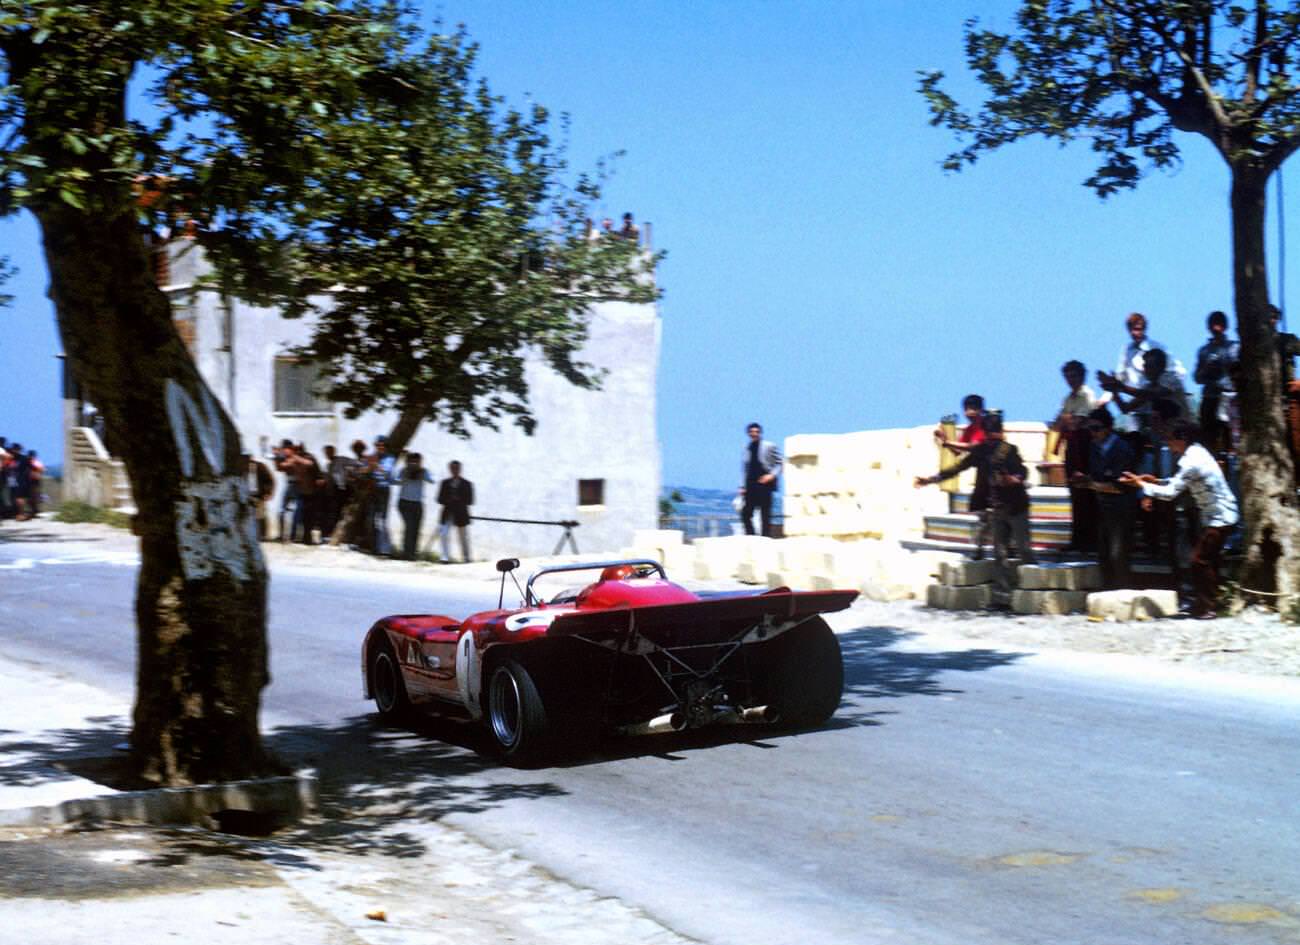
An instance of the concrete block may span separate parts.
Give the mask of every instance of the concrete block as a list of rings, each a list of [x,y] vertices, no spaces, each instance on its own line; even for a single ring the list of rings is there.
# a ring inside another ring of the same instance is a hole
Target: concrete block
[[[766,583],[769,588],[785,587],[798,591],[806,591],[829,588],[826,586],[819,587],[815,584],[819,578],[829,586],[829,578],[822,576],[815,576],[803,571],[793,570],[768,571]]]
[[[666,529],[638,529],[633,532],[633,546],[639,548],[663,548],[683,545],[684,533],[680,530]]]
[[[724,568],[715,560],[711,560],[697,554],[693,566],[693,577],[697,580],[723,580],[734,576],[734,567]]]
[[[926,589],[926,605],[933,608],[948,610],[986,610],[992,601],[992,589],[990,585],[960,586],[951,586],[943,584],[929,584]]]
[[[670,578],[675,575],[685,577],[693,575],[695,570],[696,554],[692,545],[676,545],[662,549],[663,555],[661,560]]]
[[[862,580],[857,586],[862,595],[868,599],[879,602],[886,602],[916,599],[919,595],[916,587],[911,584],[874,577]]]
[[[1055,589],[1077,591],[1095,590],[1101,587],[1101,575],[1099,566],[1095,563],[1087,562],[1021,565],[1018,570],[1018,586],[1028,590],[1042,590]]]
[[[734,576],[741,562],[750,560],[755,541],[771,541],[766,539],[740,535],[696,539],[692,545],[696,552],[697,572],[696,577],[700,579],[724,579]]]
[[[777,543],[778,567],[784,570],[818,570],[825,571],[833,568],[834,557],[839,544],[833,539],[821,537],[798,537],[785,539]]]
[[[1093,592],[1087,595],[1087,609],[1089,617],[1121,621],[1142,620],[1175,615],[1178,611],[1177,593],[1173,590],[1149,590],[1122,589],[1118,590]]]
[[[756,564],[750,561],[745,561],[738,564],[735,574],[736,579],[744,583],[755,584],[766,584],[767,578],[767,572],[765,567],[761,572]]]
[[[910,552],[891,542],[873,540],[857,543],[861,548],[839,562],[836,576],[844,586],[857,586],[867,598],[883,602],[910,599],[925,599],[927,586],[934,582],[942,564],[959,561],[961,556],[947,552]]]
[[[1081,612],[1087,607],[1088,593],[1084,591],[1052,589],[1017,589],[1012,591],[1010,605],[1013,612],[1020,614],[1039,614],[1060,615]]]
[[[938,576],[941,584],[956,587],[970,586],[993,583],[997,573],[995,563],[990,560],[976,560],[965,559],[954,562],[940,562]]]

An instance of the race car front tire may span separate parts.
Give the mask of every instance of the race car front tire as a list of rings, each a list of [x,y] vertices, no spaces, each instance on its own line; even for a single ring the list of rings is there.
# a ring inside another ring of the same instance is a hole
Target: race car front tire
[[[509,658],[493,670],[488,684],[487,713],[490,731],[501,754],[513,764],[530,765],[545,761],[551,750],[553,725],[534,677],[524,665]]]
[[[370,659],[370,689],[380,716],[388,720],[398,720],[408,714],[410,705],[400,667],[394,649],[387,639],[382,639],[372,649]]]

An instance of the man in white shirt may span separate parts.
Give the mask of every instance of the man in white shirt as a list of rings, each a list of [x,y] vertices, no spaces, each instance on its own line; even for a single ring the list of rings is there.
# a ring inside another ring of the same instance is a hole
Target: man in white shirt
[[[1144,385],[1145,356],[1148,351],[1157,350],[1165,351],[1165,346],[1147,336],[1148,321],[1142,313],[1134,312],[1127,317],[1125,325],[1131,339],[1119,353],[1114,377],[1122,384],[1132,388],[1138,388]],[[1130,432],[1136,429],[1136,419],[1121,415],[1116,424],[1117,432]],[[1178,359],[1169,357],[1168,368],[1181,379],[1187,375],[1186,369]],[[1108,388],[1098,401],[1097,406],[1107,406],[1113,400],[1113,391]]]
[[[1173,424],[1168,441],[1170,448],[1180,459],[1176,474],[1167,481],[1157,480],[1153,475],[1128,473],[1120,480],[1140,485],[1144,495],[1168,501],[1186,491],[1196,504],[1202,529],[1193,549],[1191,567],[1195,598],[1191,615],[1201,619],[1213,619],[1216,615],[1220,558],[1223,545],[1240,519],[1237,500],[1213,455],[1199,441],[1200,429],[1190,421],[1180,420]]]

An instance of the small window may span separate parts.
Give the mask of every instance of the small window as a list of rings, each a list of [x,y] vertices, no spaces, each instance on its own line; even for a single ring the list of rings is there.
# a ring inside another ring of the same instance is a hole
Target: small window
[[[604,505],[604,479],[579,479],[578,484],[578,506],[599,506]]]
[[[333,405],[324,395],[326,384],[322,377],[322,371],[317,364],[289,356],[277,356],[274,361],[274,413],[322,413],[329,414],[333,412]]]

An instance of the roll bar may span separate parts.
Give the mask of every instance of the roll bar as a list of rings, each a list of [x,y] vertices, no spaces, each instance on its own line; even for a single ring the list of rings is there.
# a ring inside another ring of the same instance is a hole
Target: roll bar
[[[625,559],[608,561],[575,563],[546,566],[539,569],[529,577],[525,590],[525,605],[530,606],[537,602],[532,590],[534,582],[540,577],[547,574],[588,570],[602,570],[609,567],[628,565],[653,568],[663,580],[668,578],[662,564],[651,559]]]

